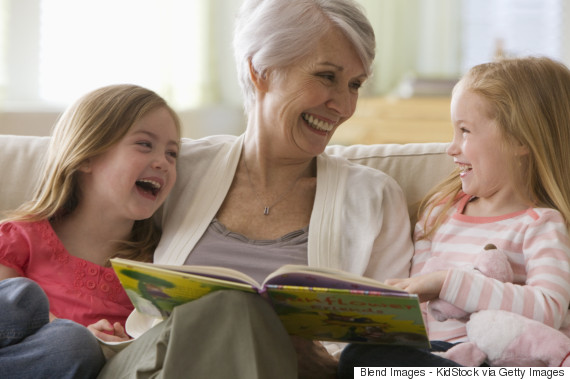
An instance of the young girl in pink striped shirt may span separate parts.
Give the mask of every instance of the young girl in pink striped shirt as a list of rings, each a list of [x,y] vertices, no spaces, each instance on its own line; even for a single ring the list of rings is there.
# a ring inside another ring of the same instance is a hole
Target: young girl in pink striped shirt
[[[570,222],[570,80],[570,72],[567,67],[549,58],[528,58],[502,60],[473,67],[457,84],[452,93],[451,109],[454,137],[447,152],[453,158],[457,168],[447,179],[429,193],[421,207],[414,233],[415,251],[410,278],[386,281],[409,292],[418,294],[421,302],[441,299],[470,314],[484,309],[495,309],[513,312],[556,328],[561,326],[570,302],[570,240],[568,230]],[[469,318],[438,321],[427,311],[426,319],[432,350],[418,350],[414,348],[353,345],[346,348],[341,359],[341,373],[352,375],[352,368],[362,366],[453,366],[459,364],[431,353],[447,350],[456,344],[468,341],[465,325]],[[506,282],[487,276],[475,269],[475,261],[487,245],[492,245],[505,255],[513,272],[513,282]],[[427,273],[419,272],[430,259],[440,259],[448,267]]]

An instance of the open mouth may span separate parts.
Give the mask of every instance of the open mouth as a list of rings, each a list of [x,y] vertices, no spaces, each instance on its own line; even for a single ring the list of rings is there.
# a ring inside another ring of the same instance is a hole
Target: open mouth
[[[154,198],[159,193],[161,188],[161,184],[155,181],[146,179],[136,180],[136,186],[143,192],[152,195]]]
[[[472,170],[472,166],[470,165],[463,164],[459,164],[458,167],[461,175],[463,175],[467,173]]]
[[[329,132],[333,129],[334,125],[326,122],[306,113],[302,113],[302,118],[312,127],[320,131]]]

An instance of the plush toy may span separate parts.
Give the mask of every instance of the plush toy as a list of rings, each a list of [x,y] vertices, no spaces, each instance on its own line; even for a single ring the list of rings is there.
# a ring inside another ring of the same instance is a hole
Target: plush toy
[[[566,317],[566,321],[561,329],[557,330],[542,323],[511,312],[496,310],[483,310],[469,315],[464,311],[440,299],[428,302],[428,310],[436,320],[443,321],[450,318],[470,320],[466,323],[467,336],[469,341],[454,346],[446,352],[437,354],[465,366],[475,367],[481,365],[485,361],[492,366],[517,366],[536,367],[547,366],[551,367],[562,366],[570,366],[570,314]],[[473,266],[464,268],[478,270],[485,275],[506,282],[513,282],[513,273],[506,255],[499,250],[493,245],[487,245],[477,258]],[[422,273],[425,273],[446,268],[445,262],[439,259],[432,258],[423,266]]]
[[[479,271],[486,276],[491,277],[504,282],[512,282],[514,275],[508,259],[504,253],[497,249],[495,245],[489,244],[478,254],[473,266],[468,266],[461,268],[468,270],[473,269]],[[441,299],[436,299],[428,302],[428,311],[437,321],[444,321],[448,319],[468,320],[469,314],[463,310]],[[448,262],[438,256],[428,259],[420,272],[422,274],[450,268]]]
[[[540,367],[544,366],[553,367],[570,367],[570,328],[567,324],[561,330],[557,330],[542,323],[511,312],[496,310],[483,310],[473,314],[466,325],[469,342],[459,344],[448,351],[447,359],[464,359],[464,365],[471,366],[478,366],[484,361],[477,357],[473,362],[468,362],[469,357],[465,351],[473,357],[477,350],[481,351],[490,365],[505,367],[511,366]]]

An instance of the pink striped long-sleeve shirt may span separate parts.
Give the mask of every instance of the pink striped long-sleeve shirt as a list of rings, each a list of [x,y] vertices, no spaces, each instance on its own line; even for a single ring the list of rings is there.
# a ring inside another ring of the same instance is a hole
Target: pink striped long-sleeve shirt
[[[439,297],[470,313],[485,309],[497,309],[511,311],[542,322],[559,329],[568,309],[570,298],[570,238],[562,216],[557,210],[546,208],[533,208],[497,217],[473,217],[462,214],[470,196],[464,195],[459,200],[456,207],[450,209],[448,218],[438,229],[431,240],[422,239],[424,220],[420,220],[416,225],[414,233],[415,249],[411,274],[416,276],[430,257],[438,256],[449,262],[450,267]],[[487,277],[475,270],[470,270],[477,255],[486,244],[493,244],[506,253],[514,273],[514,283],[506,283]],[[467,341],[465,322],[456,320],[439,322],[427,314],[426,319],[430,339],[454,342]]]

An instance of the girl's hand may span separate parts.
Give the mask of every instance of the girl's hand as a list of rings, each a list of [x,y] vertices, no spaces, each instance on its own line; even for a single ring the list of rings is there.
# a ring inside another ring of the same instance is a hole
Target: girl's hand
[[[131,339],[126,333],[124,329],[120,323],[116,322],[112,325],[107,319],[102,319],[93,324],[92,324],[87,327],[90,332],[96,337],[100,339],[105,342],[118,342],[127,341]]]
[[[430,273],[403,279],[387,279],[385,283],[392,286],[406,291],[406,292],[418,295],[420,302],[425,302],[439,297],[445,279],[447,275],[447,270],[437,271]]]

